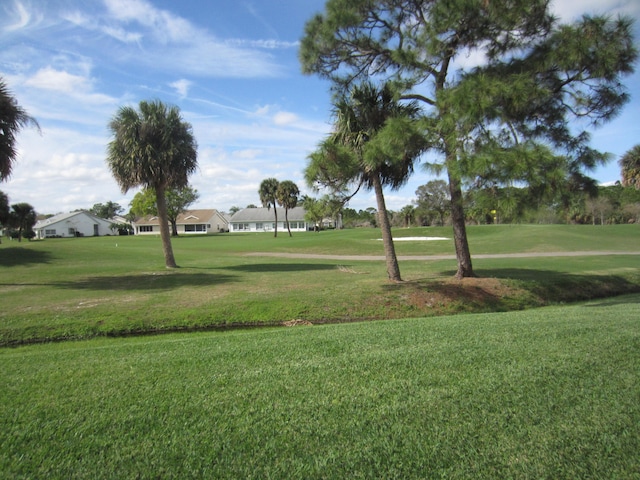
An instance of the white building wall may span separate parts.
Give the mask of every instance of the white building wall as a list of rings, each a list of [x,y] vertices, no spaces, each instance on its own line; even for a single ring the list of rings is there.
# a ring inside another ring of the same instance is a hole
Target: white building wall
[[[103,220],[98,220],[86,215],[80,214],[63,220],[39,227],[37,231],[37,238],[56,237],[67,237],[83,236],[87,237],[92,236],[101,236],[115,234],[110,228],[110,222]]]
[[[254,222],[242,223],[233,222],[229,224],[229,231],[239,233],[248,233],[273,232],[275,227],[275,222],[264,222],[258,223]],[[298,221],[298,222],[290,221],[290,228],[292,232],[300,232],[307,231],[308,226],[307,222]],[[287,231],[286,222],[282,222],[278,221],[278,231]]]

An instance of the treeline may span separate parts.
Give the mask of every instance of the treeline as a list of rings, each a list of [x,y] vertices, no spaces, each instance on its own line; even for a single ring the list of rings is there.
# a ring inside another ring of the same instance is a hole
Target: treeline
[[[640,190],[633,187],[625,187],[620,184],[610,186],[598,186],[594,196],[583,191],[565,194],[552,200],[538,200],[525,189],[509,188],[491,190],[469,191],[466,197],[468,221],[480,224],[495,223],[584,224],[603,225],[607,224],[640,223]]]
[[[467,190],[464,195],[467,224],[523,223],[536,224],[591,224],[595,225],[640,223],[640,189],[619,184],[611,186],[599,186],[594,194],[590,195],[582,191],[552,199],[538,199],[528,189],[512,187],[508,188],[480,189]],[[415,226],[438,226],[450,224],[450,209],[446,183],[441,180],[435,180],[416,189],[416,201],[398,210],[390,210],[388,214],[392,226],[397,228]],[[378,227],[377,212],[374,207],[364,209],[343,208],[340,212],[343,228]],[[328,218],[338,218],[337,213],[326,210]]]

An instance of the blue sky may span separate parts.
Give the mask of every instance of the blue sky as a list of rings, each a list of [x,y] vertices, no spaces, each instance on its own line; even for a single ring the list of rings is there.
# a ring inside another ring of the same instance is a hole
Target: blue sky
[[[40,213],[55,213],[90,207],[95,203],[115,201],[127,209],[136,189],[123,196],[105,164],[106,146],[110,139],[107,124],[121,105],[136,105],[141,100],[157,99],[179,106],[185,119],[193,126],[198,145],[199,171],[191,177],[191,184],[201,193],[195,208],[216,208],[225,212],[231,207],[259,203],[257,188],[266,177],[294,180],[304,193],[310,193],[301,176],[309,154],[330,130],[330,100],[328,82],[301,74],[296,52],[305,22],[324,7],[324,0],[263,0],[210,2],[201,0],[4,0],[0,9],[0,73],[19,102],[41,124],[41,133],[29,128],[19,135],[20,156],[11,178],[0,186],[13,202],[29,202]],[[614,156],[611,164],[592,173],[601,182],[613,182],[621,177],[617,159],[640,141],[640,72],[625,79],[633,98],[616,120],[593,132],[591,145]],[[566,22],[584,13],[623,13],[640,20],[640,3],[635,0],[555,0],[554,12]],[[396,192],[386,192],[388,207],[395,210],[413,201],[416,188],[434,178],[418,168],[406,187]],[[357,209],[376,206],[372,192],[361,192],[348,205]],[[635,24],[636,38],[640,41],[640,25]]]

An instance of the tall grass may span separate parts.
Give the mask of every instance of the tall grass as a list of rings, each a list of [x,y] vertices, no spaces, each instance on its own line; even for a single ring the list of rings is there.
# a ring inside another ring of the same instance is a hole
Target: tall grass
[[[576,305],[518,312],[275,329],[245,330],[73,342],[0,349],[0,475],[4,478],[387,478],[637,478],[640,471],[640,319],[637,315],[640,295]]]

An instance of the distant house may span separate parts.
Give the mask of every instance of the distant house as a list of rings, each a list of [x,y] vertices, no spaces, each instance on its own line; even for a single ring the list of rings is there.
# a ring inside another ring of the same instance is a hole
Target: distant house
[[[265,208],[246,208],[235,213],[231,218],[229,222],[229,232],[266,232],[273,231],[275,228],[273,208],[269,209]],[[303,207],[296,207],[288,211],[288,218],[291,231],[306,231],[314,226],[305,220],[305,211]],[[277,208],[278,226],[278,231],[286,231],[285,212],[283,208]]]
[[[134,231],[131,222],[128,218],[118,215],[117,215],[109,219],[114,226],[119,235],[133,235]]]
[[[74,212],[59,214],[49,218],[38,221],[33,228],[37,239],[66,237],[89,236],[96,236],[113,235],[112,222],[96,216],[86,211],[78,211]]]
[[[229,230],[228,224],[229,220],[226,216],[214,209],[201,209],[197,210],[188,210],[178,216],[176,223],[178,234],[200,234],[224,232]],[[155,234],[160,234],[160,224],[157,216],[147,216],[135,220],[132,224],[136,235]]]

